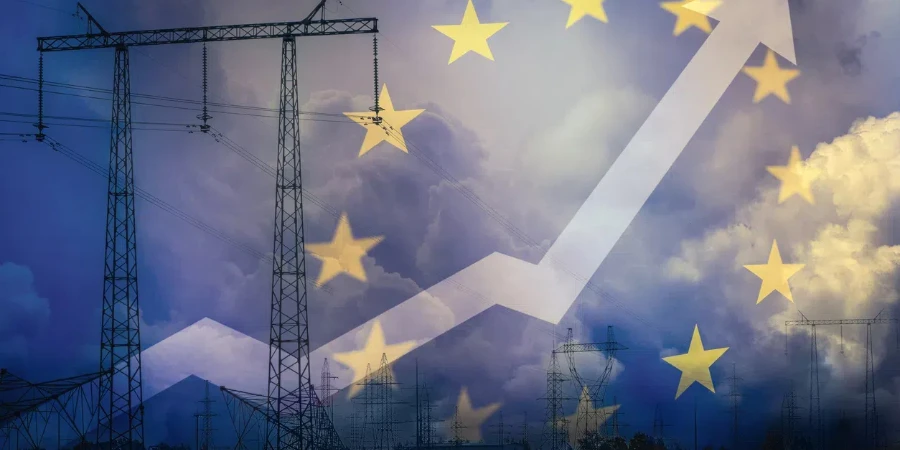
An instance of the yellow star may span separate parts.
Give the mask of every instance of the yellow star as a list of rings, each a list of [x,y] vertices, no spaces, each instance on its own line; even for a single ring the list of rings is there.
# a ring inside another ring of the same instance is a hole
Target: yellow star
[[[570,12],[566,26],[567,30],[569,28],[582,18],[588,15],[602,22],[607,23],[608,19],[603,4],[604,0],[561,0],[565,3],[571,6]]]
[[[369,367],[380,367],[382,355],[386,355],[389,364],[411,351],[415,346],[415,341],[408,341],[397,344],[387,345],[382,328],[379,321],[375,319],[363,350],[341,353],[337,353],[333,355],[334,360],[349,368],[353,371],[353,382],[350,386],[348,398],[354,397],[364,387],[356,382],[365,378]],[[392,369],[388,365],[388,369],[393,377]]]
[[[712,29],[708,16],[684,7],[687,4],[695,0],[681,0],[679,1],[670,1],[659,3],[662,8],[676,16],[676,21],[673,35],[677,37],[692,26],[696,27],[707,33],[711,33]],[[715,5],[710,5],[711,8],[715,8],[719,2],[717,0]]]
[[[467,388],[463,387],[460,392],[457,405],[456,414],[456,418],[459,422],[460,428],[459,433],[462,440],[474,443],[482,441],[481,427],[488,417],[495,413],[500,408],[501,403],[493,403],[478,409],[473,409]]]
[[[787,83],[799,76],[800,71],[796,69],[781,69],[778,64],[775,54],[772,50],[768,50],[764,62],[762,66],[754,67],[748,66],[743,69],[743,72],[755,80],[757,83],[753,101],[757,103],[771,94],[773,94],[789,105],[790,103],[790,97],[787,88]]]
[[[795,194],[799,195],[809,203],[814,205],[814,198],[811,192],[810,185],[812,178],[803,171],[799,149],[797,146],[793,146],[791,152],[787,166],[768,166],[766,170],[782,182],[779,194],[779,204],[784,202],[790,197]]]
[[[379,97],[379,107],[382,108],[379,115],[383,121],[381,125],[370,122],[371,112],[358,112],[344,113],[348,118],[366,128],[367,132],[358,156],[362,156],[381,142],[385,141],[407,153],[408,151],[401,129],[404,126],[424,111],[424,109],[407,110],[395,111],[386,85],[385,83]]]
[[[688,353],[684,354],[666,357],[662,359],[682,372],[675,398],[677,400],[680,395],[690,386],[695,382],[697,382],[704,386],[712,392],[715,393],[714,387],[709,369],[728,349],[728,347],[708,350],[705,350],[699,333],[699,327],[695,325]]]
[[[757,301],[758,304],[771,293],[776,290],[785,296],[789,301],[793,302],[792,296],[788,282],[788,279],[795,274],[805,266],[804,264],[783,264],[777,245],[777,241],[773,240],[773,242],[767,264],[753,265],[745,265],[744,267],[762,279],[762,282]]]
[[[620,405],[616,405],[598,408],[593,408],[593,402],[589,394],[588,388],[585,386],[582,391],[578,405],[574,414],[566,417],[569,442],[572,444],[573,448],[577,447],[578,440],[584,437],[588,431],[596,432],[618,408],[619,410]]]
[[[509,22],[497,23],[480,23],[472,1],[469,0],[460,25],[436,25],[432,27],[455,41],[448,64],[452,63],[470,51],[477,53],[492,61],[494,60],[493,56],[487,42],[490,37],[506,26]]]
[[[332,240],[328,243],[307,244],[307,248],[312,255],[323,262],[322,270],[316,282],[317,287],[320,287],[341,273],[345,273],[363,282],[368,281],[361,260],[369,250],[382,241],[383,236],[354,239],[346,213],[344,213],[340,218]]]

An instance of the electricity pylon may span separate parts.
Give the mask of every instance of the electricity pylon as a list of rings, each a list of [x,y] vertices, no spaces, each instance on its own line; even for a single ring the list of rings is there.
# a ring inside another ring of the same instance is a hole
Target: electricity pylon
[[[43,77],[44,67],[43,55],[47,52],[115,48],[106,238],[103,302],[101,328],[101,373],[99,399],[98,441],[113,448],[143,446],[143,417],[134,196],[129,48],[139,46],[203,43],[258,39],[282,39],[282,51],[280,105],[278,119],[278,159],[276,183],[276,212],[271,312],[269,381],[266,449],[297,448],[307,450],[312,449],[315,432],[313,422],[314,393],[310,378],[302,199],[302,188],[299,141],[299,102],[297,88],[296,37],[377,33],[377,18],[324,19],[325,0],[321,0],[309,15],[302,21],[118,32],[109,32],[79,3],[78,7],[87,17],[87,34],[44,37],[38,38],[39,68],[37,141],[44,141]],[[204,114],[200,117],[205,128],[210,117],[206,113],[206,55],[204,51]],[[375,91],[374,122],[378,122],[378,95]],[[375,39],[376,85],[377,91],[377,43]]]
[[[869,448],[875,448],[878,435],[878,423],[875,396],[874,371],[874,360],[872,350],[871,325],[876,324],[898,324],[898,318],[881,318],[883,310],[872,319],[849,319],[811,320],[801,313],[802,319],[785,321],[785,326],[811,326],[811,355],[809,423],[812,433],[812,444],[821,446],[823,442],[819,394],[818,361],[818,355],[816,339],[816,327],[824,325],[866,325],[866,370],[865,374],[866,384],[865,407],[865,438],[864,445]],[[898,336],[897,344],[900,348],[900,326],[897,330]]]

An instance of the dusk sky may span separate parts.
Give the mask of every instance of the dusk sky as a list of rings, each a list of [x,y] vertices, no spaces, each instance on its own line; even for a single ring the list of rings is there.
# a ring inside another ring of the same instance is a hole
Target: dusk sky
[[[604,405],[619,404],[624,433],[651,432],[657,404],[666,415],[667,434],[691,444],[695,399],[698,405],[701,443],[731,443],[730,374],[740,376],[742,437],[748,442],[761,442],[766,428],[780,420],[782,398],[794,384],[805,421],[810,367],[808,327],[785,328],[785,320],[854,318],[900,317],[898,303],[900,159],[900,5],[896,0],[790,0],[797,66],[778,55],[778,67],[800,71],[786,86],[788,98],[772,95],[753,101],[760,83],[741,71],[558,326],[503,307],[494,307],[400,358],[393,368],[403,392],[414,383],[414,361],[431,388],[436,417],[449,418],[464,387],[476,408],[499,402],[505,422],[521,425],[526,413],[533,439],[538,439],[545,413],[546,375],[554,340],[571,327],[578,342],[603,342],[611,324],[621,345]],[[395,110],[424,110],[401,127],[408,154],[385,142],[359,156],[367,130],[342,113],[366,111],[373,103],[372,35],[298,38],[301,121],[306,242],[329,243],[344,213],[356,239],[383,236],[362,259],[366,282],[343,273],[316,288],[322,261],[307,255],[311,348],[320,347],[362,325],[361,348],[374,317],[496,251],[537,264],[709,35],[697,26],[673,36],[677,17],[652,0],[605,0],[606,23],[588,15],[566,28],[571,7],[562,0],[472,0],[481,23],[509,22],[487,40],[494,60],[471,52],[448,64],[454,41],[432,26],[460,24],[468,0],[328,0],[325,18],[378,17],[380,93],[386,85]],[[191,364],[205,364],[209,373],[245,373],[255,340],[268,343],[271,292],[274,179],[281,48],[279,39],[209,43],[209,89],[213,134],[199,133],[198,104],[160,98],[201,100],[201,44],[131,48],[135,181],[144,194],[136,202],[142,347],[148,349],[179,332],[188,346],[158,346],[156,375],[145,374],[145,386]],[[98,371],[107,180],[71,158],[31,139],[24,143],[8,133],[34,133],[37,110],[37,37],[86,33],[70,0],[10,0],[0,14],[0,365],[35,382]],[[113,49],[44,54],[46,134],[104,170],[108,165]],[[317,1],[229,0],[83,1],[104,28],[113,31],[302,20]],[[841,414],[862,421],[865,393],[865,326],[822,326],[817,329],[823,415],[828,424]],[[885,426],[900,418],[900,342],[892,325],[875,325],[873,331],[877,408]],[[681,372],[661,358],[688,353],[695,324],[706,349],[729,348],[710,368],[715,393],[696,383],[675,399]],[[767,264],[774,240],[785,264],[804,264],[789,280],[792,301],[776,291],[757,304],[762,279],[743,266]],[[813,202],[795,194],[780,203],[781,182],[767,167],[786,166],[796,145]],[[406,340],[405,328],[441,323],[449,312],[438,309],[383,330],[388,344]],[[148,443],[193,433],[192,423],[162,420],[147,425]],[[578,355],[578,371],[596,379],[607,362],[597,353]],[[348,411],[345,392],[338,393],[338,430],[345,437]],[[745,65],[763,67],[768,49],[760,44]],[[569,386],[564,412],[574,414],[579,390]],[[480,428],[491,443],[496,412]],[[201,392],[189,393],[184,408],[193,411]],[[900,441],[900,434],[887,425],[889,442]],[[329,357],[334,371],[350,370]]]

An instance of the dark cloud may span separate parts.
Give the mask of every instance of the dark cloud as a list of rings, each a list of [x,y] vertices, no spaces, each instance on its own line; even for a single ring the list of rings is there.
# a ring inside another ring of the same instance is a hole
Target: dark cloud
[[[867,35],[862,35],[850,42],[843,42],[836,51],[836,55],[839,63],[843,69],[845,74],[852,76],[859,75],[863,69],[863,63],[862,58],[863,52],[866,46],[881,36],[879,32],[874,31]]]
[[[28,341],[40,335],[50,316],[50,306],[48,300],[42,297],[35,291],[34,278],[33,274],[29,268],[8,262],[0,265],[0,356],[7,364],[13,360],[20,360],[28,357],[29,351]]]

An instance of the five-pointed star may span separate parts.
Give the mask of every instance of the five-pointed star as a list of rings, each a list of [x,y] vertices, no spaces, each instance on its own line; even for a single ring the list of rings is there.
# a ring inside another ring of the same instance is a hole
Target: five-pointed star
[[[588,431],[595,432],[621,405],[615,405],[598,408],[594,408],[587,386],[584,386],[575,413],[566,418],[569,441],[575,449],[578,441],[584,437]]]
[[[666,357],[662,359],[682,372],[675,398],[677,400],[680,395],[691,385],[695,382],[698,382],[715,394],[714,387],[709,369],[713,363],[721,357],[728,349],[728,347],[708,350],[704,349],[697,324],[695,326],[688,353],[684,354]]]
[[[757,103],[772,93],[786,103],[790,105],[790,97],[787,88],[787,83],[799,76],[800,71],[796,69],[782,69],[778,64],[775,54],[772,50],[768,50],[763,65],[755,67],[748,66],[743,69],[743,72],[755,80],[757,83],[753,101]]]
[[[350,386],[348,398],[354,397],[364,387],[356,382],[363,379],[367,376],[367,369],[372,368],[373,372],[380,369],[382,355],[386,356],[389,364],[396,360],[410,351],[415,347],[415,341],[408,341],[395,344],[387,345],[382,328],[379,321],[375,319],[365,345],[362,350],[333,354],[334,360],[350,368],[353,372],[353,382]],[[389,365],[387,370],[391,371],[391,377],[393,377],[392,370]]]
[[[789,301],[793,302],[792,296],[788,282],[788,279],[795,274],[805,266],[804,264],[783,264],[777,244],[777,241],[773,240],[773,242],[767,264],[751,265],[743,266],[763,280],[761,286],[758,296],[757,303],[758,304],[771,293],[776,290],[785,296]]]
[[[608,20],[603,4],[604,0],[561,0],[565,3],[571,6],[569,15],[566,26],[567,29],[587,15],[607,24]]]
[[[766,170],[782,182],[779,194],[778,202],[782,203],[795,194],[799,195],[809,203],[814,205],[814,199],[810,189],[811,177],[803,172],[800,152],[798,146],[792,146],[791,152],[787,166],[768,166]]]
[[[379,97],[380,116],[382,120],[381,124],[371,123],[371,112],[356,112],[344,113],[348,118],[366,128],[367,132],[358,156],[362,156],[381,142],[386,141],[404,152],[408,152],[401,128],[422,113],[424,109],[407,110],[395,111],[386,85],[385,83]]]
[[[361,260],[369,250],[382,241],[383,236],[354,239],[346,213],[343,213],[340,218],[332,240],[328,243],[307,244],[308,251],[315,257],[323,262],[322,270],[315,284],[320,287],[341,273],[345,273],[363,282],[368,281]]]
[[[692,26],[696,27],[707,33],[711,33],[712,29],[708,16],[698,12],[696,12],[684,7],[687,4],[695,0],[680,0],[678,1],[670,1],[659,3],[662,8],[676,16],[676,20],[673,35],[677,37]],[[715,7],[713,4],[711,8]]]
[[[467,388],[463,387],[460,392],[457,405],[456,415],[460,428],[459,433],[462,440],[470,442],[479,442],[482,440],[481,427],[488,417],[495,413],[500,408],[501,403],[493,403],[478,409],[473,409]]]
[[[432,27],[455,41],[449,60],[448,65],[470,51],[477,53],[492,61],[494,60],[493,56],[487,42],[488,39],[508,24],[508,22],[496,23],[480,23],[472,1],[469,0],[461,24],[457,25],[436,25]]]

